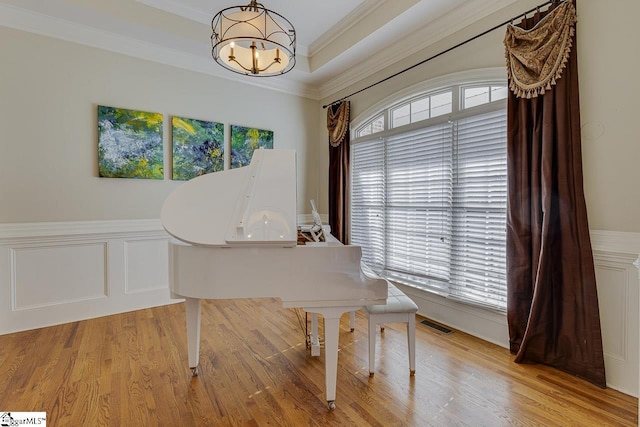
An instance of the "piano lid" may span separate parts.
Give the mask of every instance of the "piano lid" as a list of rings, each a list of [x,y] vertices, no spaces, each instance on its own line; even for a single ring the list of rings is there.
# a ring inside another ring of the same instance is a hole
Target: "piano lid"
[[[295,246],[297,241],[296,214],[296,165],[295,150],[271,150],[259,149],[254,152],[250,165],[241,168],[207,174],[193,179],[183,184],[169,195],[165,201],[161,211],[161,222],[166,231],[177,239],[196,245],[217,246],[257,245]]]

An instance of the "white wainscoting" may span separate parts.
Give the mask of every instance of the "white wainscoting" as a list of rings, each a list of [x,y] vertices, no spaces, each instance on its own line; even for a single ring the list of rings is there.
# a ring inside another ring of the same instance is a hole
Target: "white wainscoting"
[[[167,245],[169,238],[158,220],[128,220],[124,221],[94,221],[16,224],[0,224],[0,335],[58,324],[162,305],[179,301],[170,299],[168,286]],[[640,233],[624,233],[604,231],[591,231],[597,280],[608,386],[630,395],[638,396],[640,321],[638,313],[640,308],[639,273],[634,264],[640,254]],[[399,285],[420,307],[420,314],[504,347],[509,347],[506,315],[474,307]],[[312,223],[310,216],[299,215],[299,223]]]
[[[170,298],[168,282],[168,242],[170,238],[158,219],[144,220],[127,220],[0,224],[0,335],[183,301]],[[298,215],[298,223],[313,224],[313,215]]]
[[[162,305],[179,301],[170,299],[168,284],[168,236],[158,220],[129,220],[125,221],[95,221],[17,224],[0,224],[0,334],[15,332]]]
[[[640,233],[628,233],[608,231],[592,231],[591,236],[598,292],[607,382],[608,386],[629,395],[638,397],[640,357],[639,347],[640,333],[640,319],[638,314],[640,306],[640,283],[638,271],[634,265],[640,254]]]

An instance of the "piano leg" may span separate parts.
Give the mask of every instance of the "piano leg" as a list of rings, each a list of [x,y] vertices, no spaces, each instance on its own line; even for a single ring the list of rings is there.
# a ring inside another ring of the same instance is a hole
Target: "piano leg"
[[[307,310],[316,312],[322,315],[324,319],[325,349],[325,366],[326,398],[328,405],[330,411],[336,408],[335,404],[337,377],[337,372],[339,333],[340,319],[343,314],[348,311],[355,311],[361,307],[330,307],[328,308],[311,308]]]
[[[338,342],[340,316],[334,317],[328,317],[324,314],[325,338],[325,369],[326,391],[326,397],[328,404],[330,410],[335,409],[335,401],[337,377]]]
[[[186,317],[187,333],[189,366],[192,370],[193,376],[198,376],[200,334],[201,320],[201,303],[200,299],[194,298],[185,298]]]
[[[311,331],[310,336],[311,352],[311,356],[315,357],[320,356],[320,347],[318,327],[318,313],[311,313]]]

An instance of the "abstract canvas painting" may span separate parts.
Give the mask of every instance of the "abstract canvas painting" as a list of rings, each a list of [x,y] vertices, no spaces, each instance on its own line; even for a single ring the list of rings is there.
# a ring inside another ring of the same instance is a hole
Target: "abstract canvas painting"
[[[268,149],[273,149],[273,131],[259,129],[233,125],[231,125],[231,168],[236,168],[248,165],[251,161],[253,151],[261,147]]]
[[[163,179],[163,114],[103,106],[98,106],[98,164],[100,177],[119,178]]]
[[[213,172],[222,171],[224,167],[224,125],[220,123],[184,118],[173,116],[172,121],[173,163],[173,180],[188,180],[198,176]]]

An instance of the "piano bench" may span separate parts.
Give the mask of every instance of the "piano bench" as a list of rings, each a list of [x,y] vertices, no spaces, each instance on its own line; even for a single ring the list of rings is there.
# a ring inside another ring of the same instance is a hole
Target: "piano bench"
[[[382,334],[384,330],[385,323],[407,323],[407,333],[409,358],[410,376],[415,375],[415,314],[418,310],[418,306],[400,290],[392,284],[388,282],[388,294],[387,303],[383,305],[371,305],[363,307],[368,320],[369,363],[369,376],[374,376],[375,360],[376,325],[380,325]]]

